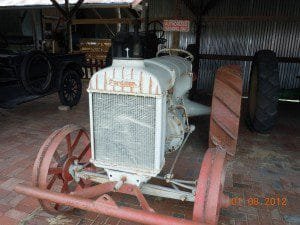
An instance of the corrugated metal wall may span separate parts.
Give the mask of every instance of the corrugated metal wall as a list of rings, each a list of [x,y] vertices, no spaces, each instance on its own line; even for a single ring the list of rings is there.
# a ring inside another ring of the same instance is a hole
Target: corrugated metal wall
[[[207,22],[203,24],[201,36],[200,54],[240,55],[252,56],[257,51],[263,49],[269,49],[275,51],[277,56],[288,57],[300,57],[300,22],[284,22],[262,21],[225,21],[223,22]],[[262,1],[256,0],[249,1],[245,0],[222,0],[216,7],[209,12],[208,16],[300,16],[300,0],[266,0]],[[251,66],[251,62],[242,62],[211,60],[200,60],[200,66],[198,88],[211,91],[213,86],[214,75],[217,68],[223,65],[236,63],[241,64],[244,72],[244,91],[247,91],[250,71]],[[300,87],[300,80],[296,78],[300,73],[300,64],[284,63],[279,63],[279,69],[280,73],[281,87],[287,89]]]
[[[242,55],[253,56],[257,50],[266,49],[270,49],[276,52],[278,56],[287,57],[300,57],[300,22],[254,21],[225,21],[221,22],[209,22],[203,23],[201,34],[201,44],[199,54]],[[286,16],[291,17],[300,15],[300,0],[220,0],[218,4],[208,13],[208,16]],[[213,87],[214,76],[217,69],[223,65],[232,64],[241,64],[244,72],[244,91],[247,92],[251,62],[241,62],[213,60],[200,60],[200,68],[199,73],[198,88],[211,91]],[[280,73],[281,87],[286,89],[300,87],[300,80],[295,77],[300,75],[300,64],[284,63],[280,63],[279,67]],[[151,18],[166,17],[170,17],[174,16],[175,8],[175,0],[149,0]],[[184,48],[191,43],[195,43],[195,28],[192,26],[191,32],[181,34],[180,43],[180,47]],[[182,9],[182,17],[186,17],[191,14],[184,6]],[[172,34],[167,32],[168,47],[172,45]],[[196,5],[202,1],[194,0]]]

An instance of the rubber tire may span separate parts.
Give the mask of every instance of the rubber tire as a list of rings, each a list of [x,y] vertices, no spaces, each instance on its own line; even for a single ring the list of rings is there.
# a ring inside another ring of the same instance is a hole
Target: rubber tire
[[[72,107],[78,104],[81,98],[82,92],[82,87],[81,74],[75,69],[73,69],[69,67],[65,67],[61,72],[59,79],[59,89],[58,93],[61,104],[67,106]],[[67,72],[71,72],[73,77],[73,78],[77,84],[78,88],[78,93],[74,99],[72,100],[71,101],[66,98],[64,94],[64,82],[68,74]]]
[[[250,129],[260,133],[269,133],[275,125],[277,119],[277,115],[278,99],[280,87],[278,64],[275,52],[268,50],[262,50],[255,53],[254,58],[251,69],[250,78],[250,82],[248,96],[248,124],[250,125]]]
[[[24,58],[21,64],[21,68],[20,73],[22,83],[26,91],[27,91],[32,94],[43,94],[47,92],[52,82],[52,74],[53,76],[52,68],[51,64],[47,55],[43,51],[35,50],[30,52],[24,57]],[[31,85],[30,84],[28,78],[29,80],[29,75],[30,71],[29,70],[32,62],[34,58],[39,58],[39,57],[47,63],[49,67],[49,69],[45,83],[40,87],[38,88]]]

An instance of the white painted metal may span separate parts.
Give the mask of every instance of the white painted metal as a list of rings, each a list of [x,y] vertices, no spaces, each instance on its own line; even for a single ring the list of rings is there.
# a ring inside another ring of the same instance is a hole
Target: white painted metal
[[[123,177],[127,177],[128,182],[139,186],[158,174],[164,165],[165,161],[165,152],[173,151],[179,149],[184,139],[186,134],[190,129],[187,116],[196,116],[209,114],[210,108],[188,100],[187,95],[192,86],[192,67],[191,62],[183,58],[176,56],[163,56],[147,60],[122,58],[124,59],[114,59],[112,66],[99,71],[91,79],[88,90],[90,96],[99,93],[109,95],[113,98],[118,98],[118,96],[130,96],[138,98],[142,96],[146,98],[154,98],[156,102],[155,124],[149,125],[155,127],[155,146],[146,146],[133,156],[129,153],[128,164],[133,160],[146,160],[142,156],[148,151],[154,151],[154,157],[149,159],[154,164],[150,167],[144,168],[138,167],[134,168],[124,167],[118,164],[118,159],[113,163],[106,163],[110,160],[96,158],[95,153],[96,149],[94,143],[98,134],[95,134],[93,121],[99,117],[103,117],[99,111],[99,115],[92,115],[93,108],[96,103],[101,105],[101,99],[96,99],[90,100],[91,121],[92,147],[93,156],[91,161],[95,166],[104,168],[109,175],[109,180],[118,181]],[[127,120],[121,123],[127,126],[131,127],[130,123],[134,126],[145,122],[142,114],[139,118],[132,120]],[[116,146],[123,141],[126,142],[127,134],[118,138]],[[116,155],[118,151],[126,152],[126,149],[106,149]],[[142,134],[132,132],[131,135],[139,137]],[[117,115],[118,118],[128,118],[128,116]],[[126,106],[126,100],[123,101],[122,107]],[[133,106],[132,110],[136,110],[135,108],[140,106]],[[115,126],[112,120],[110,126]],[[125,156],[120,156],[123,161]],[[109,140],[113,142],[117,140]]]
[[[167,54],[171,56],[172,55],[184,54],[187,56],[184,58],[192,62],[194,61],[194,55],[189,52],[185,50],[181,49],[168,48],[164,48],[160,50],[156,53],[156,57],[158,57],[162,54]]]
[[[122,180],[123,177],[126,177],[126,183],[133,184],[139,187],[142,184],[147,182],[151,177],[152,176],[141,175],[143,174],[126,173],[120,171],[108,169],[106,169],[108,176],[109,180],[112,181],[118,181]]]
[[[93,120],[94,122],[93,117],[94,117],[92,108],[93,104],[92,99],[92,93],[89,93],[89,108],[90,122],[90,126],[92,131],[93,129],[94,125],[92,124],[94,124]],[[91,140],[91,149],[94,149],[94,136],[93,132],[90,133],[91,138],[92,142]],[[95,155],[94,156],[94,151],[91,151],[91,158],[94,159]]]
[[[187,110],[187,115],[190,117],[198,116],[203,115],[209,115],[211,111],[211,108],[207,106],[194,102],[190,100],[189,100],[187,95],[182,96],[183,104],[184,104]]]

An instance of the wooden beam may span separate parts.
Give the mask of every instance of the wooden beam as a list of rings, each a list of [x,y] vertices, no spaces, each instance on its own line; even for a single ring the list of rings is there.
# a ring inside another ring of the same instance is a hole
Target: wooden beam
[[[96,24],[119,24],[117,23],[130,24],[137,20],[136,19],[124,18],[120,19],[118,18],[115,18],[111,19],[76,19],[72,20],[72,24],[75,25],[79,25]]]
[[[277,22],[283,21],[296,22],[300,22],[300,17],[294,17],[272,16],[256,16],[252,17],[252,16],[247,17],[239,16],[214,17],[209,16],[204,16],[201,18],[201,22],[214,22],[235,21],[239,21],[243,22],[252,21],[279,21]],[[142,23],[144,20],[144,18],[137,19],[129,18],[115,18],[111,19],[75,19],[72,21],[74,25],[79,24],[77,25],[94,24],[115,24],[119,23],[128,24],[133,24],[135,20],[140,20]],[[152,18],[149,22],[158,20],[159,21],[176,19],[177,18],[169,17],[160,17],[156,18]],[[189,20],[189,18],[181,18],[184,20]]]
[[[216,6],[218,2],[223,1],[221,0],[210,0],[207,4],[202,7],[200,14],[201,17],[208,13],[210,10]]]
[[[68,19],[68,13],[60,6],[56,0],[50,0],[56,9],[62,14],[65,19]]]
[[[73,52],[73,48],[72,33],[72,18],[70,14],[70,9],[69,0],[65,0],[65,11],[67,15],[67,24],[66,22],[67,28],[66,26],[67,30],[67,36],[68,52],[71,53]]]
[[[69,14],[70,14],[70,18],[74,17],[73,16],[78,10],[84,1],[85,0],[78,0],[78,1],[75,5],[71,10]]]
[[[73,19],[72,22],[73,25],[82,25],[101,24],[115,24],[119,23],[128,24],[134,24],[137,20],[142,22],[146,19],[142,18],[136,18],[138,19],[132,18],[114,18],[112,19]],[[157,18],[153,18],[149,20],[149,22],[156,21],[170,20],[177,19],[173,17],[159,17]],[[189,18],[181,18],[184,20],[189,20]]]
[[[252,61],[254,57],[253,56],[237,55],[226,55],[208,54],[199,54],[199,58],[201,59],[214,60],[224,60],[241,61]],[[298,57],[277,57],[278,62],[285,63],[300,63],[300,58]]]

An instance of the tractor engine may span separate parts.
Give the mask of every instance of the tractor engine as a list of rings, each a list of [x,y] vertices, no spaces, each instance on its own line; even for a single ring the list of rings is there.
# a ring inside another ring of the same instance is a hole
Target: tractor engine
[[[188,117],[209,114],[210,108],[189,100],[187,95],[192,86],[192,65],[190,61],[178,56],[163,56],[151,59],[121,58],[114,59],[112,65],[94,74],[88,87],[90,116],[92,157],[91,161],[94,165],[105,169],[111,181],[120,181],[126,179],[126,183],[134,184],[138,186],[159,174],[165,164],[165,154],[180,149],[188,136],[195,128],[189,122]]]

